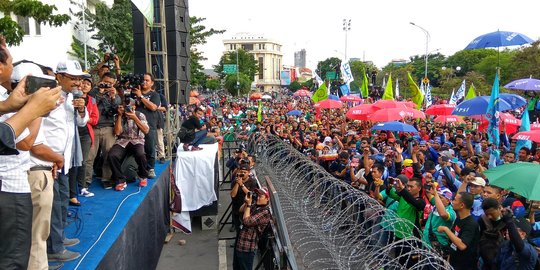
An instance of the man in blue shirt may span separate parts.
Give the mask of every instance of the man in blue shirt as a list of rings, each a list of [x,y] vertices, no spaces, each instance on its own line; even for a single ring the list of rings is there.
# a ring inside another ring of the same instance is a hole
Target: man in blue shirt
[[[508,233],[506,237],[507,239],[502,245],[497,256],[497,263],[500,269],[511,269],[530,270],[535,269],[536,262],[538,258],[538,254],[535,249],[526,239],[531,230],[531,226],[527,220],[523,218],[514,219],[511,211],[504,209],[503,212],[503,220],[507,225]]]

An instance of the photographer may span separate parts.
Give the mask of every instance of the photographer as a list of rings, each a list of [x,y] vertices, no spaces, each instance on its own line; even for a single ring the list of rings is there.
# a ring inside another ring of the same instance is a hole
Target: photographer
[[[104,74],[111,72],[111,68],[108,63],[112,60],[114,64],[115,68],[115,74],[120,77],[121,70],[120,65],[120,61],[119,56],[111,53],[106,53],[104,56],[103,61],[99,63],[96,67],[92,72],[93,73],[97,71],[98,76],[100,80],[103,78]]]
[[[527,237],[531,231],[531,224],[524,218],[520,218],[514,219],[512,215],[512,211],[508,209],[502,209],[502,221],[505,223],[508,230],[507,232],[506,239],[503,243],[497,255],[496,261],[499,269],[511,269],[530,270],[535,269],[538,257],[538,253],[534,247],[528,242]]]
[[[145,137],[145,151],[148,164],[147,169],[149,170],[148,177],[151,178],[155,178],[156,176],[154,168],[155,167],[157,134],[158,112],[157,110],[161,103],[161,99],[158,93],[154,89],[154,77],[149,73],[145,73],[143,77],[143,81],[140,87],[134,88],[131,92],[136,98],[136,110],[144,114],[148,123],[149,131]]]
[[[235,183],[231,190],[230,195],[232,199],[232,221],[238,233],[240,230],[240,223],[241,225],[240,214],[241,214],[240,209],[244,202],[244,198],[247,193],[254,190],[257,186],[257,182],[253,178],[249,177],[250,167],[248,163],[241,163],[236,172]]]
[[[146,155],[144,150],[145,136],[149,130],[147,122],[145,117],[142,113],[135,111],[134,101],[133,100],[125,105],[118,106],[118,114],[115,121],[114,132],[118,138],[110,151],[108,157],[112,172],[112,179],[116,184],[115,191],[122,191],[127,187],[126,178],[121,170],[122,163],[128,153],[133,155],[138,166],[139,186],[143,187],[147,186],[147,180],[148,176]]]
[[[272,219],[269,206],[269,193],[267,188],[263,187],[263,188],[253,190],[257,196],[252,196],[250,191],[244,198],[244,203],[242,206],[243,213],[242,224],[242,228],[239,233],[235,246],[233,261],[233,270],[253,270],[253,261],[260,237],[270,223]],[[253,203],[254,197],[256,200],[254,204]]]
[[[96,175],[101,176],[103,185],[107,189],[112,188],[112,183],[110,182],[111,170],[108,161],[108,154],[116,139],[114,133],[113,129],[115,122],[115,118],[114,117],[117,111],[118,105],[122,103],[120,96],[119,96],[115,87],[116,81],[116,76],[112,73],[105,73],[95,89],[90,91],[88,95],[94,98],[97,103],[99,114],[99,118],[97,123],[94,127],[94,142],[91,147],[87,158],[85,161],[85,182],[88,187],[91,183],[94,170],[94,162],[98,154],[99,149],[101,149],[101,157],[103,160],[101,171],[96,171]]]

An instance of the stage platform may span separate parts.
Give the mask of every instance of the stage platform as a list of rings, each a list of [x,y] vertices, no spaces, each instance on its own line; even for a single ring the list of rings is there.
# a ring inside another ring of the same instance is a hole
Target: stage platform
[[[80,244],[67,249],[81,253],[81,257],[77,260],[65,263],[63,269],[155,269],[169,228],[168,186],[170,180],[169,163],[161,164],[156,163],[155,170],[157,175],[156,179],[148,179],[148,186],[139,190],[138,182],[128,184],[127,188],[121,192],[111,189],[107,190],[103,189],[99,180],[95,180],[90,189],[96,196],[88,198],[80,197],[81,207],[69,207],[68,226],[65,231],[67,238],[80,238]],[[118,208],[123,201],[122,207]]]

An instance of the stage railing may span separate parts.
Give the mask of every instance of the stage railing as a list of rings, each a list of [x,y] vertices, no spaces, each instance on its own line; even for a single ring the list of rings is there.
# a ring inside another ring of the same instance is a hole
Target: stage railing
[[[256,153],[261,170],[257,173],[268,175],[278,196],[278,201],[272,199],[274,216],[277,234],[283,253],[289,260],[290,265],[293,258],[301,269],[404,269],[405,265],[410,269],[451,269],[450,265],[432,249],[425,246],[421,239],[413,236],[393,241],[388,237],[390,230],[395,235],[411,235],[414,225],[408,221],[400,218],[363,192],[335,178],[318,165],[312,162],[292,147],[274,136],[253,135],[248,142],[248,149],[252,155]]]

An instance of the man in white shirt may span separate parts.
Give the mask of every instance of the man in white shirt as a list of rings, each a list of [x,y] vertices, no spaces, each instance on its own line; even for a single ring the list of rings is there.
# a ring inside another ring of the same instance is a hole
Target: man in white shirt
[[[30,174],[30,182],[49,183],[51,178],[57,177],[52,188],[43,189],[41,199],[45,200],[39,203],[34,202],[34,208],[39,207],[45,212],[50,205],[52,191],[52,212],[49,218],[44,214],[40,216],[38,220],[34,219],[34,224],[45,225],[50,222],[50,232],[47,241],[47,256],[49,261],[69,261],[78,258],[81,254],[67,250],[64,246],[72,246],[79,243],[79,239],[69,239],[64,236],[64,230],[66,223],[69,200],[69,180],[68,175],[70,168],[81,165],[82,160],[80,151],[74,151],[80,144],[77,140],[75,123],[78,126],[85,126],[89,118],[83,98],[74,99],[72,90],[79,88],[82,77],[86,75],[82,70],[79,63],[75,61],[69,60],[57,64],[57,76],[58,84],[62,87],[64,102],[42,120],[41,127],[32,152],[32,167]],[[40,239],[47,236],[46,228],[43,228],[39,235]],[[59,155],[63,155],[63,164],[59,159]],[[46,173],[52,169],[53,175]],[[79,162],[74,164],[74,160]]]
[[[28,95],[24,93],[25,85],[24,80],[8,97],[8,92],[2,85],[9,85],[13,69],[12,58],[2,36],[0,34],[0,102],[4,105],[0,111],[0,123],[11,130],[7,134],[2,129],[1,135],[3,143],[7,141],[6,147],[13,151],[0,151],[0,269],[26,269],[28,265],[28,259],[30,255],[32,204],[27,174],[27,170],[29,166],[29,156],[28,152],[36,136],[29,135],[31,129],[35,133],[40,124],[35,119],[51,110],[59,96],[59,88],[51,90],[40,89],[28,100]],[[17,138],[11,142],[5,140]],[[2,114],[6,112],[12,113]]]

